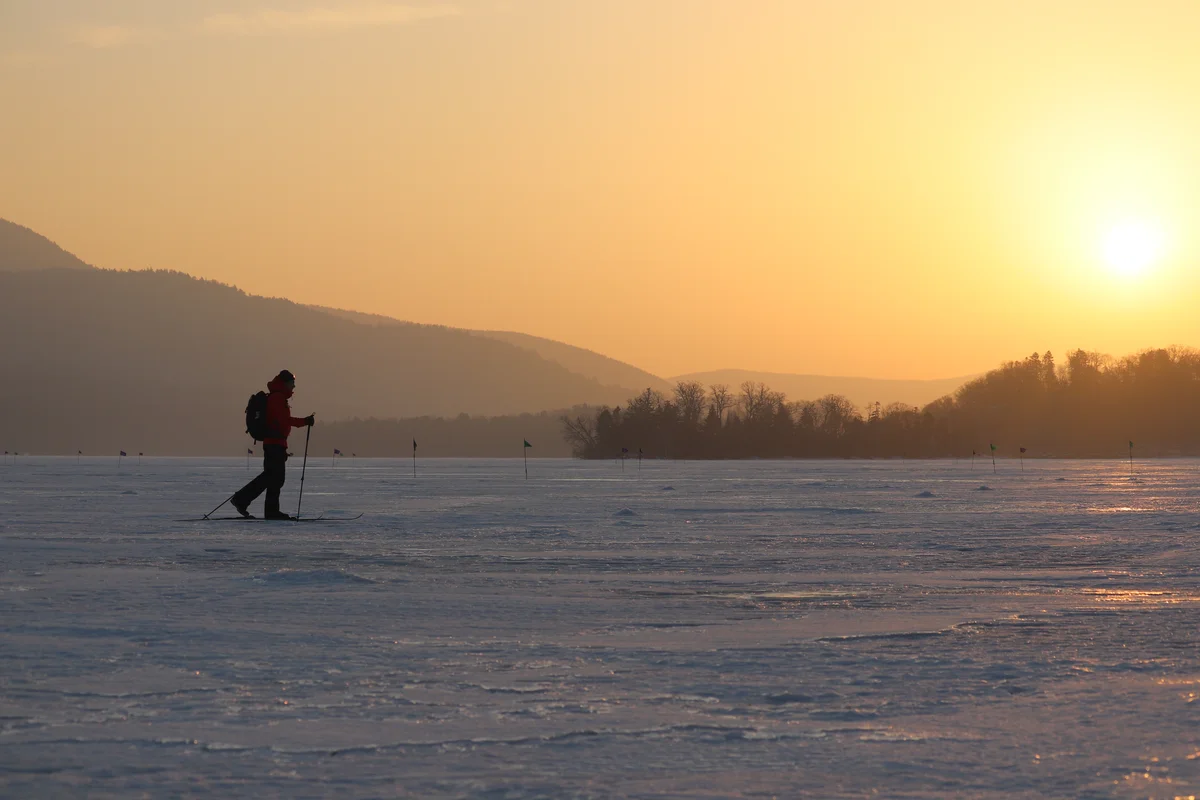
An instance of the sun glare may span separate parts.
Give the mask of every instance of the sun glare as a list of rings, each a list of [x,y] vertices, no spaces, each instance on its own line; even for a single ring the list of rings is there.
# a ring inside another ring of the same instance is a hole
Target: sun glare
[[[1105,235],[1102,244],[1102,252],[1104,260],[1115,273],[1123,277],[1132,278],[1140,276],[1157,263],[1162,256],[1164,247],[1164,237],[1161,228],[1152,222],[1141,220],[1129,220],[1113,226]]]

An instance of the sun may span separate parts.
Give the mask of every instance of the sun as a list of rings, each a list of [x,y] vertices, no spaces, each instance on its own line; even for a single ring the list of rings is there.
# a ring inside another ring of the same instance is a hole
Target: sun
[[[1104,236],[1101,245],[1101,250],[1104,261],[1117,275],[1127,278],[1140,277],[1160,260],[1163,254],[1165,241],[1161,227],[1153,221],[1137,219],[1123,221],[1110,228]]]

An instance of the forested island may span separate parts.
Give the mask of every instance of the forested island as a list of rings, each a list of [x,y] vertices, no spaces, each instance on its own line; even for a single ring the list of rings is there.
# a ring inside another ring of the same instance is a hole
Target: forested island
[[[1145,456],[1200,455],[1200,352],[1184,347],[1149,350],[1120,359],[1082,350],[1071,351],[1060,365],[1050,352],[1007,363],[923,408],[878,402],[862,410],[840,395],[795,401],[761,383],[747,382],[737,388],[680,381],[670,396],[650,389],[621,406],[561,416],[563,435],[578,458],[654,457],[704,459],[771,458],[913,458],[990,456],[993,444],[999,457],[1108,457],[1128,454],[1130,448]]]

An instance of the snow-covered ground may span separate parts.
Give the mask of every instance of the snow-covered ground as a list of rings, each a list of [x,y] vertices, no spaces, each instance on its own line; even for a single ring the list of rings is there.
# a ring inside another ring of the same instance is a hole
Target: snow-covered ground
[[[249,477],[243,461],[207,459],[77,460],[23,457],[0,468],[0,796],[675,797],[1187,797],[1200,787],[1200,461],[1139,462],[1134,479],[1123,462],[1003,462],[996,476],[987,462],[645,462],[532,462],[527,482],[520,461],[424,461],[415,480],[408,461],[310,459],[304,498],[306,513],[367,514],[346,525],[176,521],[204,513]],[[284,507],[295,508],[299,460],[291,463]]]

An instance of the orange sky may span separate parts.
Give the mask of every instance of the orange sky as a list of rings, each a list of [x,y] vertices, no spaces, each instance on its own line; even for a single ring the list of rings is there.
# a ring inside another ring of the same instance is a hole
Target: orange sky
[[[846,0],[461,0],[455,3],[262,0],[7,0],[0,10],[0,216],[33,228],[98,266],[175,268],[261,293],[448,325],[519,330],[588,347],[664,375],[723,367],[919,379],[976,372],[1036,350],[1082,347],[1118,354],[1160,344],[1200,345],[1194,221],[1200,205],[1200,4],[1193,2]],[[1163,256],[1138,276],[1117,274],[1100,251],[1108,229],[1132,218],[1162,231]]]

